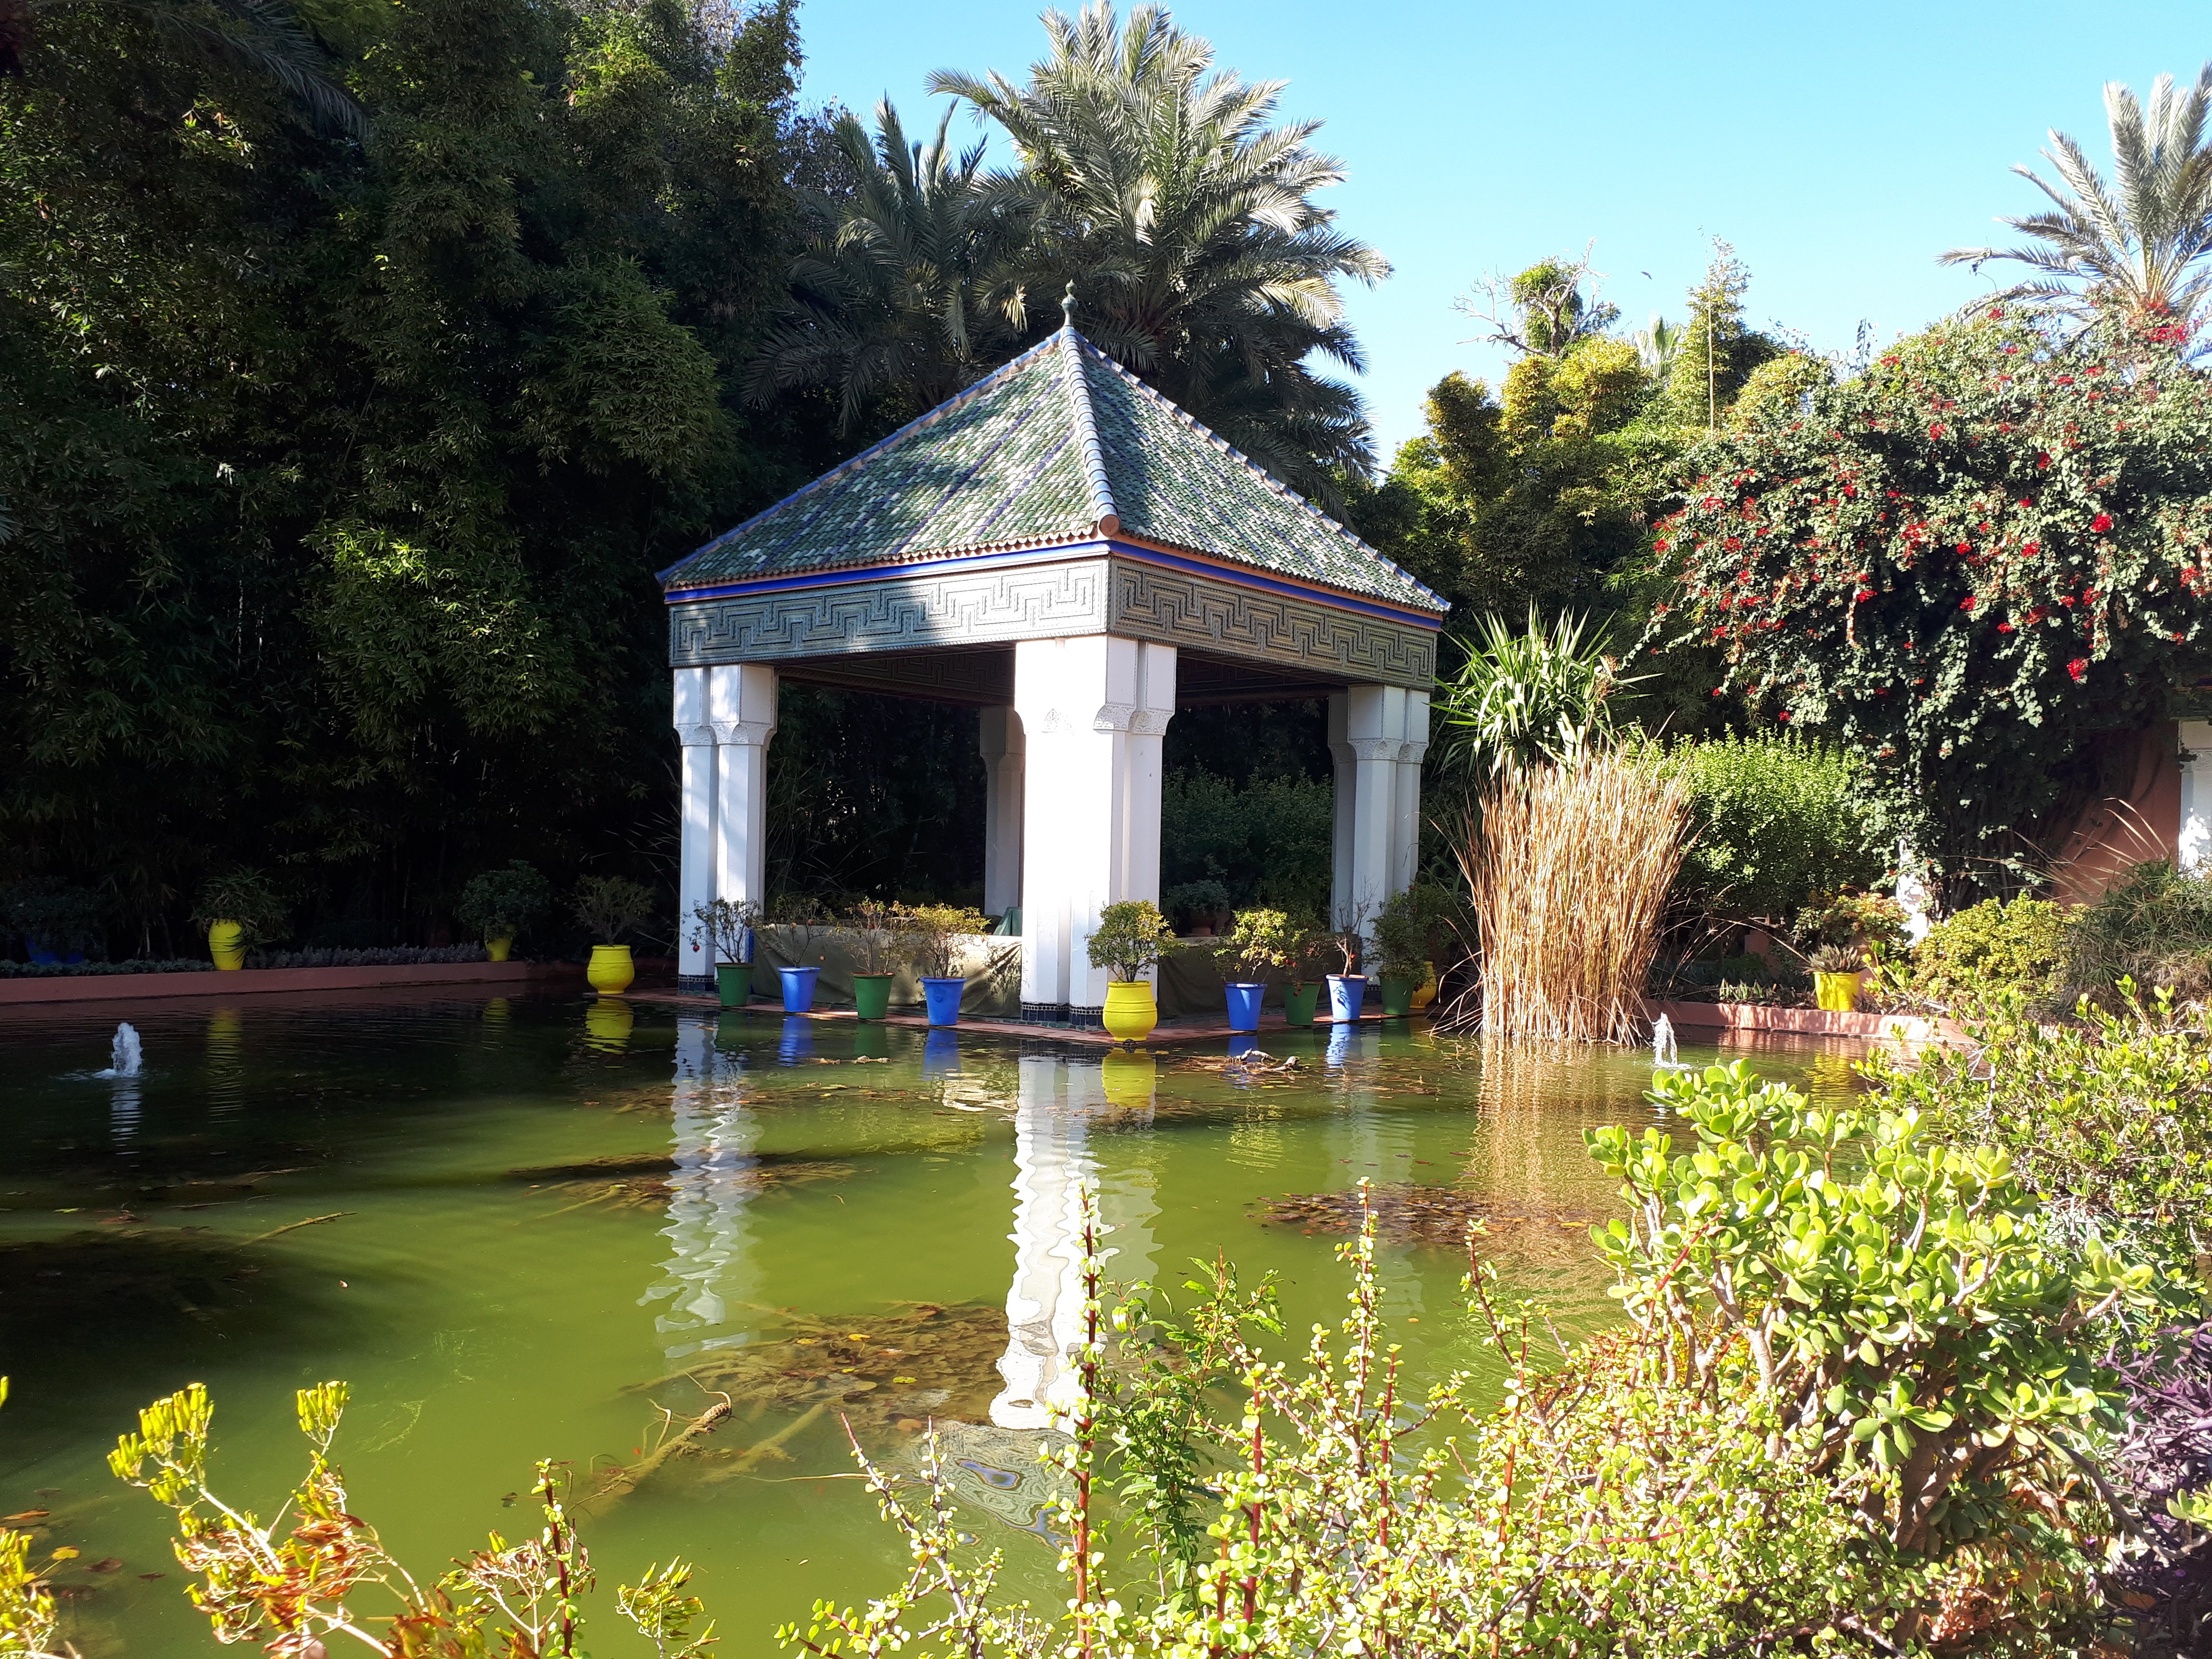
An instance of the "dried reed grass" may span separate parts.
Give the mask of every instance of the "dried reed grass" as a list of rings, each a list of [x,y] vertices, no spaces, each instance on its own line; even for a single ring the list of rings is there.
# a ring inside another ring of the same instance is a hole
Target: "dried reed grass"
[[[1595,756],[1571,768],[1540,766],[1506,771],[1478,808],[1470,810],[1454,842],[1480,932],[1480,1014],[1462,1022],[1491,1036],[1575,1042],[1641,1042],[1644,1020],[1644,988],[1661,935],[1669,894],[1687,846],[1690,796],[1679,769],[1663,769],[1638,756],[1617,751]]]

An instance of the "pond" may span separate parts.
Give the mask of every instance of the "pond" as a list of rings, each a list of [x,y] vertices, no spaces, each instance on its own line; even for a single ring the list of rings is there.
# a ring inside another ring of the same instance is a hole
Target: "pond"
[[[1027,1449],[1073,1314],[1067,1201],[1079,1178],[1099,1187],[1115,1278],[1180,1285],[1189,1261],[1219,1253],[1280,1281],[1292,1333],[1340,1316],[1346,1281],[1334,1255],[1360,1178],[1376,1183],[1392,1221],[1380,1255],[1388,1318],[1420,1376],[1487,1364],[1460,1298],[1462,1220],[1477,1212],[1508,1291],[1540,1298],[1567,1339],[1608,1316],[1586,1228],[1614,1202],[1580,1145],[1587,1127],[1648,1121],[1649,1057],[1607,1049],[1553,1054],[1439,1040],[1417,1027],[1267,1035],[1271,1068],[1226,1065],[1220,1046],[1102,1063],[1097,1048],[685,1007],[505,998],[334,1006],[148,1004],[126,1011],[143,1036],[146,1070],[135,1083],[98,1079],[117,1014],[15,1012],[0,1024],[0,1368],[14,1382],[0,1425],[0,1516],[40,1510],[39,1545],[81,1552],[57,1573],[72,1638],[90,1658],[212,1652],[167,1547],[163,1511],[107,1474],[103,1457],[145,1401],[197,1379],[215,1395],[216,1490],[267,1513],[304,1465],[291,1391],[335,1376],[353,1390],[337,1449],[356,1509],[422,1577],[497,1530],[528,1533],[533,1460],[564,1460],[586,1492],[726,1392],[737,1410],[705,1449],[594,1505],[586,1531],[599,1573],[598,1651],[623,1652],[611,1584],[680,1553],[735,1652],[768,1652],[770,1631],[822,1595],[857,1600],[886,1583],[902,1559],[853,1473],[840,1417],[887,1459],[909,1455],[925,1420],[958,1419],[980,1533],[1008,1548],[1012,1577],[1042,1600],[1058,1596]],[[1832,1097],[1854,1087],[1846,1054],[1804,1048],[1759,1054],[1760,1068]]]

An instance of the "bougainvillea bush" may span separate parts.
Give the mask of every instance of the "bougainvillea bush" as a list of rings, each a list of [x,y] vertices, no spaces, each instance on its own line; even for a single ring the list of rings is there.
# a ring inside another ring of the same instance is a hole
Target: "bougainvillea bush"
[[[2095,738],[2160,718],[2171,685],[2203,671],[2212,570],[2212,382],[2182,362],[2180,329],[2102,325],[2062,342],[2001,308],[1903,341],[1861,374],[1693,451],[1684,506],[1658,525],[1654,544],[1680,583],[1660,622],[1670,643],[1721,647],[1728,683],[1767,719],[1843,742],[1866,760],[1890,816],[1942,878],[2008,888],[2094,786]]]

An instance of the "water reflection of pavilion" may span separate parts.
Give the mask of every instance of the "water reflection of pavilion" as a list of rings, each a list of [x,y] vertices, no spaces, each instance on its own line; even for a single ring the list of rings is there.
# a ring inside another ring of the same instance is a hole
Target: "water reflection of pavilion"
[[[747,1209],[754,1183],[752,1149],[759,1133],[757,1121],[735,1088],[739,1062],[717,1052],[712,1019],[679,1020],[672,1096],[673,1166],[665,1236],[672,1247],[659,1279],[641,1298],[641,1304],[665,1304],[654,1324],[671,1359],[705,1349],[740,1345],[747,1334],[729,1321],[729,1306],[735,1297],[734,1279],[748,1270],[752,1239]]]

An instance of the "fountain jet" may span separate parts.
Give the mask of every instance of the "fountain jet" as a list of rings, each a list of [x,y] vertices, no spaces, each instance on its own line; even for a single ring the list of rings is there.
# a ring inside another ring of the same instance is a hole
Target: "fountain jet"
[[[126,1022],[118,1024],[112,1042],[110,1068],[95,1074],[103,1079],[137,1079],[142,1071],[142,1051],[140,1037],[133,1026]]]

